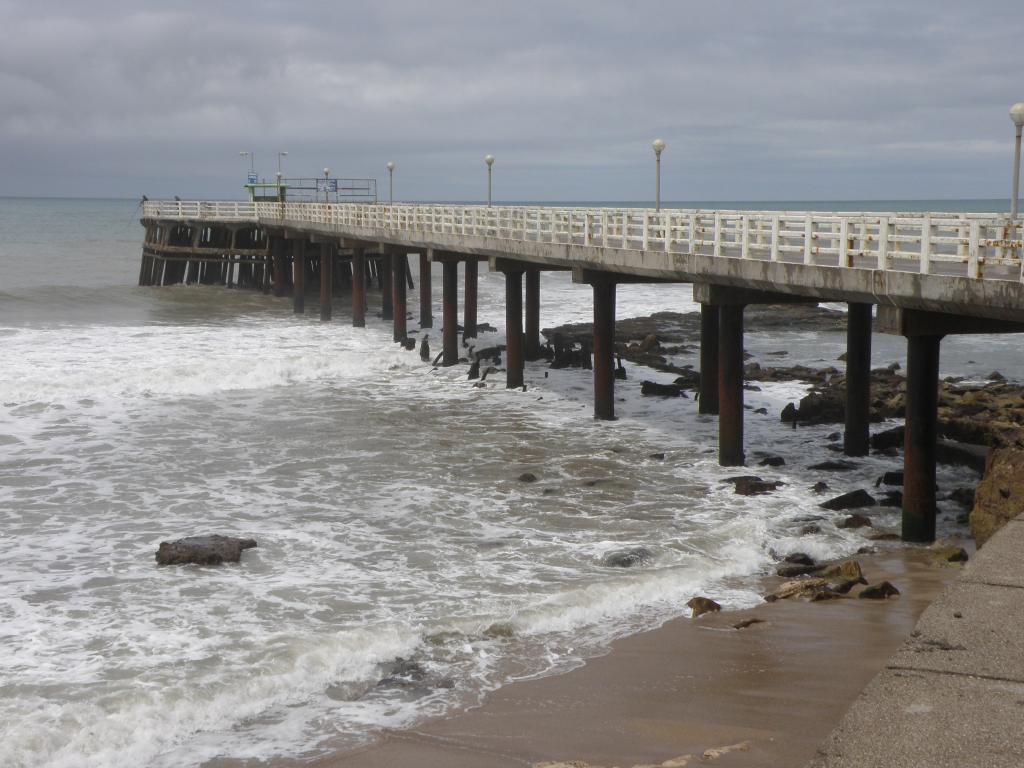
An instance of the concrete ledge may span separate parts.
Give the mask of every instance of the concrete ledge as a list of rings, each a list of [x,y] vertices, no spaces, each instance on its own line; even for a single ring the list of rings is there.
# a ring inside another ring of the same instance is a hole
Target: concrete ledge
[[[1024,555],[1024,515],[1004,526],[979,552],[958,580],[949,586],[922,615],[914,631],[844,717],[839,726],[818,749],[820,754],[807,768],[966,768],[1017,768],[1024,765],[1024,743],[1019,734],[1024,717]]]
[[[1019,736],[1024,706],[1024,684],[919,672],[886,670],[873,680],[848,712],[841,725],[819,748],[821,755],[808,764],[808,768],[1018,768],[1024,764],[1024,743]]]

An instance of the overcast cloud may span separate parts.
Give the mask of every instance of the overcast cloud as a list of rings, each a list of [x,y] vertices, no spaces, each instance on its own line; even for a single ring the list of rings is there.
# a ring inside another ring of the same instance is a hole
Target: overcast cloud
[[[257,2],[0,1],[0,195],[238,197],[247,166],[237,152],[254,149],[260,175],[273,177],[277,150],[287,150],[286,174],[313,174],[326,165],[337,175],[386,177],[385,162],[396,161],[396,198],[413,200],[478,200],[487,188],[483,154],[495,153],[495,197],[500,200],[624,200],[649,198],[653,184],[652,138],[665,139],[663,197],[674,200],[772,200],[1007,197],[1013,148],[1008,106],[1024,98],[1024,13],[1020,2],[871,2],[726,2],[459,2],[439,0]]]

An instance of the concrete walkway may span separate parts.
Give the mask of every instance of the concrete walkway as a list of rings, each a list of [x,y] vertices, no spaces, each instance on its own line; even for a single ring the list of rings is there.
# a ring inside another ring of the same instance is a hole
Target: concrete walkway
[[[968,768],[1019,768],[1024,765],[1024,527],[1023,514],[999,531],[978,553],[959,579],[950,585],[923,614],[914,632],[859,697],[838,727],[819,748],[820,755],[807,768]]]

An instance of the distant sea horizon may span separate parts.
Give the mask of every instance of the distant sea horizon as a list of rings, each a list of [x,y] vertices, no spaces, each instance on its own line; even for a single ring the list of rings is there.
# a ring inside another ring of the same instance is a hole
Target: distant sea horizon
[[[870,212],[904,211],[909,212],[933,211],[937,212],[1008,213],[1010,205],[1009,198],[945,198],[807,199],[665,200],[662,208],[744,210],[785,210],[792,211],[815,210]],[[561,200],[515,199],[511,200],[495,200],[494,204],[500,206],[528,205],[570,207],[655,207],[651,200]],[[28,196],[0,195],[0,200],[99,201],[138,201],[139,198],[127,197]],[[420,200],[395,200],[399,204],[458,205],[482,204],[483,200],[424,199]],[[243,197],[196,196],[182,196],[183,200],[245,201]],[[169,198],[151,197],[156,200]]]

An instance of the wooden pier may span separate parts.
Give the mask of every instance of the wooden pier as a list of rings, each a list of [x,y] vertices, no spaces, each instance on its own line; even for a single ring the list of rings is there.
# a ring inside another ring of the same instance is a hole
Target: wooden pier
[[[481,260],[506,277],[506,385],[521,388],[525,361],[539,357],[540,271],[571,270],[574,281],[592,285],[594,301],[593,371],[595,419],[614,420],[614,343],[616,286],[621,283],[691,283],[702,309],[700,412],[719,416],[719,462],[725,466],[743,465],[743,309],[750,304],[841,302],[849,304],[845,453],[864,456],[869,446],[871,328],[907,337],[908,359],[904,462],[903,539],[929,542],[935,535],[936,495],[937,387],[941,338],[952,334],[1024,332],[1021,220],[998,214],[781,212],[359,204],[345,203],[147,201],[142,215],[145,231],[139,285],[154,286],[188,283],[245,287],[292,298],[295,313],[304,312],[307,292],[319,290],[321,321],[334,319],[332,297],[351,293],[351,325],[365,326],[366,288],[375,283],[382,292],[383,317],[392,321],[395,342],[407,341],[407,288],[413,287],[408,255],[418,255],[421,327],[432,327],[430,272],[432,262],[442,262],[442,365],[458,363],[458,267],[464,265],[463,339],[477,336],[478,265]]]

